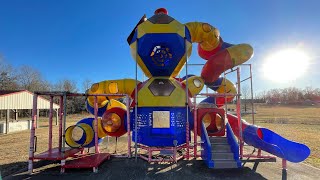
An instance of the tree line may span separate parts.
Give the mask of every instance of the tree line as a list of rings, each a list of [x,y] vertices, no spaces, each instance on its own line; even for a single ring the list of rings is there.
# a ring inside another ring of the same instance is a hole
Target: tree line
[[[307,87],[303,89],[294,87],[287,87],[289,88],[277,89],[272,89],[264,91],[260,93],[256,96],[255,101],[272,104],[319,104],[320,102],[320,88]]]
[[[76,81],[69,79],[62,79],[55,83],[50,82],[44,78],[40,71],[30,66],[26,65],[21,66],[17,68],[13,68],[10,64],[6,63],[0,56],[0,90],[27,90],[31,92],[40,91],[66,91],[75,93],[79,92]],[[78,113],[85,110],[85,97],[68,97],[67,109],[68,113]],[[87,89],[91,87],[92,81],[87,79],[82,82],[82,89]],[[57,98],[53,100],[57,103],[59,102]]]

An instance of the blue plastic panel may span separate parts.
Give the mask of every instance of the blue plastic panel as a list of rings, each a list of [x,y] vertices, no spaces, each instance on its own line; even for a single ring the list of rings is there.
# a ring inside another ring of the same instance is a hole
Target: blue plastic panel
[[[139,107],[137,111],[138,111],[137,120],[137,142],[144,145],[151,146],[174,146],[172,141],[177,140],[179,145],[186,143],[186,108],[182,107]],[[153,111],[170,111],[170,128],[153,128]],[[135,141],[135,133],[136,133],[134,129],[135,125],[135,116],[133,111],[130,116],[131,118],[131,123],[132,127],[131,128],[133,133],[132,136],[132,140]],[[193,121],[193,117],[189,115],[189,121]]]
[[[98,108],[98,116],[101,117],[102,117],[102,116],[106,110],[107,108],[108,102],[105,106]],[[86,107],[88,112],[94,115],[94,107],[90,106],[91,105],[87,102],[89,101],[86,101]]]
[[[232,151],[234,155],[234,159],[237,163],[237,166],[240,167],[241,167],[241,162],[239,156],[239,146],[234,134],[229,123],[227,123],[226,126],[227,136],[228,144],[230,145],[231,151]]]
[[[211,148],[212,150],[210,140],[205,126],[203,122],[201,124],[201,139],[203,143],[201,143],[201,148],[202,148],[201,152],[201,156],[202,160],[204,160],[206,164],[209,168],[213,168],[214,166],[214,161],[212,159]]]
[[[295,163],[303,161],[310,155],[310,150],[306,145],[291,141],[286,139],[274,132],[268,129],[264,128],[260,128],[256,126],[252,125],[248,125],[246,129],[244,129],[243,134],[244,141],[248,144],[261,149],[272,154],[285,159],[291,162],[295,162]],[[262,135],[262,140],[258,135],[258,129],[261,131]]]
[[[137,51],[142,60],[150,72],[154,76],[170,76],[178,64],[185,53],[185,40],[179,35],[175,33],[156,33],[152,34],[146,34],[138,40],[138,47]]]
[[[95,118],[87,118],[83,119],[76,123],[78,124],[82,123],[87,124],[93,129],[94,129],[92,126],[94,119]],[[83,134],[80,140],[76,141],[76,143],[81,144],[83,144],[84,143],[86,139],[86,135],[84,134]],[[94,134],[92,141],[87,145],[83,147],[91,147],[95,146],[95,136]],[[99,138],[98,136],[98,144],[102,142],[102,138]]]

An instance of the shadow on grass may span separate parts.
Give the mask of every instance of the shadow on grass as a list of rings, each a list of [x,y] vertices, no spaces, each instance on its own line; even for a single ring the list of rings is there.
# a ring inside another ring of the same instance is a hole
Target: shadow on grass
[[[166,163],[161,164],[155,163],[149,163],[140,159],[136,161],[134,159],[124,159],[114,158],[109,161],[104,162],[99,168],[99,173],[93,173],[91,169],[67,169],[64,174],[60,174],[60,167],[52,167],[37,169],[31,177],[33,179],[72,179],[113,179],[117,180],[126,179],[159,179],[163,180],[170,179],[180,179],[184,180],[191,179],[254,179],[267,179],[247,167],[239,169],[217,170],[208,168],[203,161],[188,161],[180,160],[177,164],[171,163],[172,164]],[[31,176],[26,173],[16,173],[7,178],[12,179],[27,179]]]

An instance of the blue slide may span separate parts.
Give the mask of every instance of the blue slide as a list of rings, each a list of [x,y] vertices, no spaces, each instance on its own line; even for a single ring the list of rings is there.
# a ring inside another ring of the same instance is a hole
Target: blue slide
[[[268,129],[249,124],[244,120],[242,120],[242,133],[244,142],[252,146],[260,149],[281,158],[288,160],[288,161],[296,163],[304,161],[310,154],[310,149],[306,145],[288,140],[276,133]],[[228,114],[228,119],[232,129],[235,135],[239,138],[239,131],[238,120],[236,116]]]

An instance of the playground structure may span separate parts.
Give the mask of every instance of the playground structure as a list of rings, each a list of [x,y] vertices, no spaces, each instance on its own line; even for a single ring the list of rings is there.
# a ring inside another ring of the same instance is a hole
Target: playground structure
[[[52,148],[52,107],[49,118],[49,144],[47,152],[35,155],[35,128],[36,114],[33,114],[29,157],[29,171],[32,173],[34,159],[61,160],[61,173],[66,168],[92,168],[96,172],[99,165],[112,155],[108,153],[100,153],[98,145],[102,138],[109,136],[118,137],[128,134],[128,151],[126,157],[131,158],[133,148],[135,158],[139,157],[150,162],[176,162],[180,159],[184,158],[188,159],[201,157],[209,168],[241,168],[243,158],[253,158],[254,162],[275,161],[275,156],[262,156],[261,151],[265,151],[283,159],[283,174],[286,175],[286,161],[301,162],[309,156],[310,150],[307,146],[287,140],[270,130],[249,124],[241,118],[240,82],[250,79],[252,92],[252,80],[251,65],[241,65],[254,55],[251,46],[247,44],[234,45],[223,42],[217,29],[206,23],[193,22],[183,25],[168,15],[165,9],[161,8],[156,11],[154,16],[148,19],[143,16],[128,38],[132,56],[136,61],[136,79],[107,80],[92,85],[85,95],[65,92],[37,92],[34,101],[34,110],[37,103],[37,95],[49,95],[51,104],[54,96],[59,96],[61,109],[59,113],[59,148]],[[95,118],[85,118],[74,125],[66,128],[66,101],[68,96],[87,96],[86,106],[88,111],[93,114]],[[201,76],[197,76],[188,74],[188,67],[195,64],[188,64],[188,58],[191,54],[192,43],[199,43],[198,50],[199,55],[207,61],[202,69]],[[227,103],[231,101],[237,97],[237,117],[227,113]],[[239,65],[250,67],[250,77],[241,81]],[[258,149],[258,155],[243,154],[243,148],[245,143]],[[140,82],[137,78],[137,69],[138,65],[148,78],[146,81]],[[235,72],[237,79],[236,86],[225,76]],[[95,154],[82,154],[84,148],[89,148],[95,146]],[[204,86],[211,89],[217,93],[201,93]],[[186,71],[184,78],[177,78],[184,66]],[[81,135],[76,137],[74,131],[81,131]],[[198,103],[199,96],[206,98]],[[68,157],[75,158],[75,160],[66,161]],[[146,151],[138,154],[138,149]],[[197,153],[200,146],[202,153]],[[192,141],[191,130],[194,135]],[[202,141],[197,141],[200,136]],[[70,148],[65,148],[66,143]],[[254,124],[254,113],[252,117]],[[222,73],[224,77],[219,77]],[[134,143],[134,147],[130,146]]]

